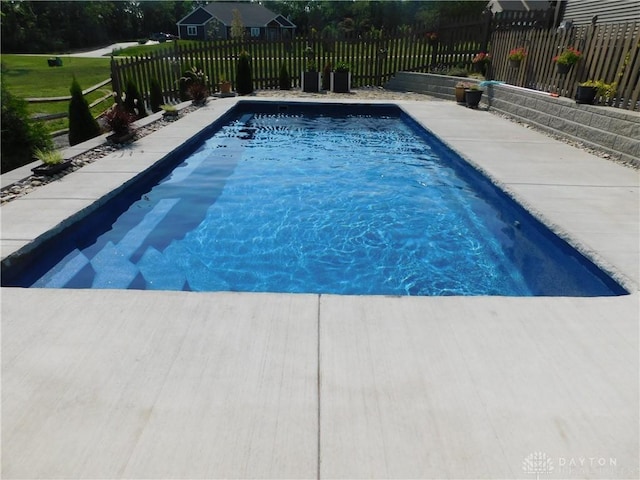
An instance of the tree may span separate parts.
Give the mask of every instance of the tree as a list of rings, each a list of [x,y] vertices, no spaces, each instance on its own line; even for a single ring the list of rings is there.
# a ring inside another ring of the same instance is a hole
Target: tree
[[[51,141],[42,124],[31,120],[27,108],[27,103],[23,100],[10,94],[4,81],[0,81],[1,95],[1,116],[0,123],[2,127],[0,138],[1,142],[0,148],[1,158],[1,174],[31,162],[35,150],[39,148],[45,150],[51,148]]]
[[[247,95],[253,93],[253,87],[251,67],[249,54],[245,51],[240,54],[236,76],[236,90],[239,95]]]
[[[82,90],[74,75],[70,91],[72,96],[69,106],[69,142],[71,146],[78,144],[95,137],[100,134],[100,127],[97,122],[93,117],[90,111],[89,106],[82,93]]]
[[[289,74],[285,63],[282,63],[281,66],[279,74],[279,86],[280,90],[290,90],[291,88],[291,79]]]
[[[155,113],[161,110],[161,106],[164,102],[163,93],[160,84],[156,78],[152,78],[150,81],[150,107],[153,113]]]
[[[126,110],[137,118],[142,118],[147,116],[146,107],[145,109],[144,101],[140,93],[136,84],[131,80],[129,80],[126,85],[125,95],[124,106]]]
[[[244,38],[245,34],[245,28],[241,16],[240,12],[235,8],[232,12],[233,16],[231,28],[231,38],[240,40]]]

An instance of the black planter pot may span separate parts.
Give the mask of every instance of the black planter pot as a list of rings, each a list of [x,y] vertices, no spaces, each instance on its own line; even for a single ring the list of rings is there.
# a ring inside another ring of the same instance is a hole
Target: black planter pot
[[[483,91],[481,90],[477,90],[465,89],[465,99],[467,107],[472,108],[478,108],[479,103],[481,99]]]
[[[335,93],[349,93],[350,89],[350,72],[331,72],[331,91]]]
[[[582,86],[578,86],[576,93],[575,98],[576,103],[581,104],[593,104],[597,93],[597,88],[595,87]]]
[[[514,69],[519,69],[521,64],[521,60],[516,60],[510,59],[509,62],[509,66]]]
[[[476,72],[481,74],[486,77],[487,70],[488,64],[487,66],[487,62],[476,62],[478,63],[473,63],[473,70]]]
[[[107,139],[110,142],[114,144],[120,144],[125,143],[134,139],[135,135],[135,131],[124,132],[114,133],[108,136]]]
[[[320,72],[302,72],[302,92],[320,92]]]
[[[572,66],[571,64],[565,64],[557,63],[557,73],[561,75],[566,75],[571,70]]]
[[[71,166],[72,162],[72,159],[68,159],[56,164],[43,164],[36,167],[32,168],[32,172],[36,175],[47,176],[51,176],[56,174],[62,171]]]

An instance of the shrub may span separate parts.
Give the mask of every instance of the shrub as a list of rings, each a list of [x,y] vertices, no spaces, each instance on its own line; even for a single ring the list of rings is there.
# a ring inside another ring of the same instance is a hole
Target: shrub
[[[340,72],[345,73],[349,72],[350,68],[350,66],[348,63],[340,61],[336,63],[335,72]]]
[[[4,81],[0,81],[1,91],[1,118],[0,123],[2,127],[0,154],[1,152],[1,172],[4,173],[31,162],[36,149],[48,149],[51,145],[51,141],[42,124],[31,120],[28,113],[26,101],[9,94]]]
[[[100,134],[100,128],[98,123],[93,117],[90,111],[89,106],[82,93],[82,89],[74,76],[70,90],[72,96],[69,106],[69,142],[71,146],[78,144],[95,137]]]
[[[187,83],[182,77],[178,82],[179,95],[180,101],[184,102],[190,99],[188,92],[188,88]]]
[[[331,74],[332,68],[331,63],[328,62],[324,67],[323,69],[322,80],[322,90],[330,90]]]
[[[105,115],[105,121],[111,131],[117,135],[123,135],[129,132],[132,124],[135,120],[135,116],[123,106],[115,104]]]
[[[201,104],[206,102],[206,100],[209,95],[209,89],[205,84],[197,82],[193,82],[188,88],[188,92],[194,104]]]
[[[281,66],[279,76],[279,86],[280,90],[290,90],[291,88],[291,79],[285,64],[283,63]]]
[[[125,98],[124,102],[124,106],[126,110],[137,118],[142,118],[147,116],[146,109],[141,94],[140,94],[136,84],[131,80],[129,80],[126,85]]]
[[[446,74],[449,76],[463,77],[467,77],[469,75],[468,71],[465,68],[455,67],[448,70]]]
[[[52,150],[36,148],[34,152],[34,156],[39,160],[45,164],[50,165],[55,165],[64,162],[64,157],[59,150]]]
[[[250,58],[249,54],[244,50],[239,56],[238,65],[236,76],[236,90],[239,95],[245,95],[253,93],[253,85]]]
[[[155,113],[161,110],[161,105],[163,105],[164,101],[161,86],[156,78],[152,78],[150,82],[150,107],[153,113]]]
[[[587,87],[592,87],[596,88],[598,96],[601,96],[606,98],[610,98],[614,96],[617,90],[617,81],[610,84],[606,83],[602,80],[589,80],[579,84],[580,86]]]
[[[207,86],[208,78],[204,71],[195,66],[185,71],[179,81],[179,93],[181,101],[185,101],[191,99],[197,102],[205,99],[209,94]],[[199,97],[198,98],[194,98],[194,94]],[[206,89],[206,94],[203,93]]]

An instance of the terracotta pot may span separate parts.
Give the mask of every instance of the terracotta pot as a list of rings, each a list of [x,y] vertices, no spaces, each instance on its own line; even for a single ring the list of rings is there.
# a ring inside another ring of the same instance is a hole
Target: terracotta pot
[[[455,87],[455,94],[456,102],[459,104],[464,105],[466,104],[465,95],[465,87]]]
[[[231,89],[232,87],[231,82],[227,81],[225,81],[219,83],[219,87],[220,93],[224,93],[223,94],[227,93],[231,93]]]

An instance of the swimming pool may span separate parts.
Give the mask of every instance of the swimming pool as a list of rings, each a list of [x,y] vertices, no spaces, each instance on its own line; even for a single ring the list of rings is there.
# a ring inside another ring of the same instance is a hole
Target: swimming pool
[[[627,292],[593,264],[560,239],[394,105],[358,106],[242,103],[186,147],[185,155],[168,158],[165,164],[39,250],[29,269],[3,269],[3,285],[61,288],[119,288],[216,291],[223,290],[355,294],[422,295],[619,295]]]

